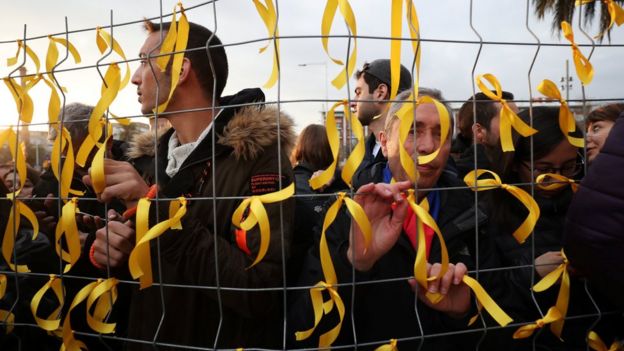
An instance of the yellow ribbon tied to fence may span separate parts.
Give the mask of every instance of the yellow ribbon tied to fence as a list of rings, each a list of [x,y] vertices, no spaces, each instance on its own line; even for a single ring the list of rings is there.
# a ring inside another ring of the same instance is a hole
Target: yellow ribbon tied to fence
[[[155,109],[155,113],[161,113],[166,110],[169,102],[177,86],[182,68],[184,53],[187,48],[189,29],[189,24],[182,3],[178,3],[174,8],[171,24],[166,36],[161,46],[160,55],[155,61],[162,73],[166,71],[173,52],[177,52],[173,56],[173,62],[171,66],[171,83],[167,100]],[[180,19],[178,22],[176,8],[179,7]]]
[[[11,157],[17,171],[17,173],[20,179],[20,187],[9,194],[7,194],[7,197],[14,198],[18,196],[22,189],[25,183],[25,179],[27,178],[27,169],[24,152],[23,148],[18,147],[17,138],[17,134],[13,130],[11,126],[0,133],[0,147],[7,143]]]
[[[416,76],[413,80],[413,91],[418,91],[419,83],[420,60],[421,56],[419,36],[419,23],[415,7],[412,0],[405,0],[406,14],[406,18],[410,34],[413,52],[415,56],[415,66]],[[391,67],[391,77],[390,100],[392,100],[396,97],[400,83],[401,53],[402,40],[398,39],[393,39],[391,42],[391,51],[390,55]],[[392,0],[391,19],[391,37],[394,38],[402,38],[402,23],[403,0]]]
[[[117,289],[118,280],[114,278],[110,278],[105,280],[98,280],[98,285],[92,289],[87,299],[86,314],[86,319],[89,326],[96,332],[104,334],[109,334],[115,332],[116,323],[106,323],[105,320],[112,312],[113,306],[118,296]],[[93,304],[95,303],[95,309],[91,312]]]
[[[559,125],[562,132],[573,146],[580,148],[584,148],[584,138],[570,136],[569,133],[574,132],[577,127],[574,117],[566,101],[562,96],[556,84],[548,79],[545,79],[538,85],[537,90],[544,95],[549,98],[557,100],[560,102],[559,119]]]
[[[6,333],[8,334],[13,331],[13,326],[15,317],[14,314],[8,311],[0,309],[0,321],[6,325]],[[0,300],[3,299],[6,292],[7,284],[7,280],[6,275],[0,273]]]
[[[14,99],[19,117],[21,121],[27,124],[30,124],[33,116],[34,106],[32,99],[27,92],[40,80],[31,78],[30,80],[31,84],[25,84],[24,88],[11,77],[8,77],[3,79]],[[17,62],[21,49],[24,49],[25,53],[32,60],[36,67],[36,76],[40,70],[40,60],[33,50],[21,40],[17,40],[18,47],[15,56],[7,59],[7,65],[12,66],[18,63]],[[22,81],[25,82],[30,79],[22,77]]]
[[[333,159],[332,163],[319,175],[310,179],[309,182],[311,189],[317,190],[330,182],[334,176],[338,161],[339,147],[339,137],[335,117],[335,109],[340,106],[344,106],[345,115],[349,114],[348,102],[345,100],[336,102],[327,113],[325,127],[326,125],[326,133],[330,147]]]
[[[328,331],[319,336],[319,349],[329,348],[339,335],[345,312],[344,304],[338,292],[337,279],[326,237],[326,231],[335,219],[343,203],[345,204],[352,217],[362,232],[364,237],[365,247],[369,246],[372,236],[372,230],[366,214],[359,204],[346,196],[345,192],[339,192],[336,200],[328,209],[324,219],[323,224],[320,242],[320,258],[324,279],[310,289],[310,295],[314,313],[314,324],[310,329],[303,331],[295,332],[296,341],[304,340],[311,336],[320,322],[323,316],[329,314],[335,306],[338,312],[339,318],[338,324]],[[324,302],[323,294],[323,290],[328,292],[330,299]]]
[[[260,195],[255,195],[244,199],[232,215],[232,221],[233,225],[248,232],[258,224],[260,231],[260,243],[257,256],[252,264],[248,268],[253,267],[263,259],[268,249],[271,235],[270,222],[264,204],[274,203],[282,201],[294,195],[295,187],[293,181],[290,185],[276,192]]]
[[[63,323],[62,332],[62,344],[60,348],[61,351],[79,351],[83,349],[87,349],[86,345],[82,341],[75,339],[73,331],[71,325],[71,313],[76,306],[89,297],[94,288],[101,282],[95,281],[90,283],[85,286],[78,292],[74,298],[66,315]]]
[[[13,264],[11,259],[14,249],[15,237],[17,236],[20,226],[21,217],[23,216],[30,222],[33,229],[33,240],[36,238],[39,230],[37,218],[32,210],[20,200],[9,197],[10,194],[6,196],[13,201],[2,242],[2,254],[9,267],[13,270],[21,273],[30,272],[29,268],[25,265]]]
[[[517,329],[513,336],[514,339],[521,339],[530,337],[536,329],[539,329],[546,325],[560,320],[563,318],[561,314],[556,307],[551,307],[548,311],[544,318],[539,319],[534,323],[525,325]]]
[[[332,80],[332,84],[338,89],[342,88],[353,74],[355,68],[357,57],[357,26],[355,16],[348,0],[327,0],[326,6],[324,10],[321,27],[322,41],[323,49],[331,60],[338,65],[344,65],[343,61],[333,58],[329,53],[328,44],[329,36],[334,18],[338,8],[345,21],[354,40],[354,46],[348,59],[346,67]]]
[[[275,7],[272,0],[264,0],[267,5],[263,5],[259,0],[252,0],[268,31],[269,39],[273,39],[274,45],[273,65],[272,72],[264,87],[268,89],[274,86],[277,81],[279,70],[279,31],[277,27],[277,15]],[[259,53],[263,53],[268,48],[269,44],[259,49]]]
[[[476,76],[476,83],[479,88],[488,98],[501,104],[500,115],[500,135],[501,145],[504,152],[511,151],[515,151],[512,138],[512,128],[525,138],[538,132],[521,120],[509,106],[507,102],[502,96],[503,95],[501,86],[497,78],[493,75],[489,73]],[[482,81],[483,78],[494,87],[495,93],[488,89]]]
[[[357,143],[356,145],[345,162],[341,173],[341,177],[350,188],[352,185],[352,178],[365,156],[365,147],[364,130],[357,116],[351,113],[350,109],[346,108],[345,111],[345,120],[350,122],[353,136],[355,136]]]
[[[624,347],[621,342],[614,341],[608,349],[606,345],[599,335],[593,331],[589,331],[587,338],[588,346],[592,349],[596,351],[619,351],[624,350]]]
[[[169,219],[162,221],[150,228],[149,227],[149,214],[150,200],[147,198],[140,199],[137,206],[136,219],[136,244],[129,257],[129,269],[133,279],[140,279],[140,288],[144,289],[151,286],[153,282],[152,273],[150,247],[149,242],[158,237],[171,228],[181,228],[180,223],[182,217],[186,214],[187,208],[187,203],[185,197],[180,197],[175,200],[180,204],[175,213]]]
[[[56,44],[59,44],[66,47],[68,51],[72,56],[76,64],[81,63],[81,58],[79,53],[72,43],[62,38],[56,38],[52,36],[48,36],[49,40],[49,44],[46,56],[46,64],[47,78],[44,78],[44,81],[51,91],[51,94],[48,106],[48,114],[50,126],[54,127],[58,121],[58,117],[60,113],[61,101],[55,84],[56,80],[53,71],[58,62],[59,52]],[[66,92],[66,89],[61,87],[62,91]]]
[[[569,263],[563,250],[560,250],[564,261],[557,268],[542,278],[533,288],[534,291],[539,292],[545,291],[561,279],[559,291],[555,307],[561,313],[561,319],[553,322],[550,327],[553,334],[560,338],[561,338],[561,334],[568,308],[569,302],[570,280],[568,272],[568,267]]]
[[[59,133],[60,126],[55,126],[57,134],[52,147],[51,162],[53,174],[59,182],[61,198],[66,202],[70,194],[78,196],[82,196],[83,192],[71,188],[74,171],[74,153],[71,139],[71,135],[65,127]],[[65,153],[65,160],[62,165],[62,169],[59,174],[59,166],[61,163],[61,154]]]
[[[624,24],[624,9],[618,4],[613,0],[601,0],[606,4],[608,13],[609,13],[610,21],[609,25],[606,29],[593,38],[598,39],[603,37],[605,33],[609,31],[613,27],[614,23],[619,26]],[[575,6],[583,5],[596,1],[594,0],[576,0]]]
[[[81,254],[81,250],[79,233],[76,222],[76,214],[79,210],[77,206],[78,198],[74,197],[63,205],[61,217],[56,226],[55,235],[55,245],[57,254],[61,257],[63,261],[67,263],[64,269],[64,273],[67,273],[79,259]],[[67,250],[63,247],[63,237],[66,246]]]
[[[589,60],[581,53],[580,49],[574,40],[574,36],[572,28],[568,22],[562,20],[561,25],[561,29],[563,33],[565,38],[570,42],[576,71],[578,77],[585,86],[589,85],[593,78],[594,74],[594,70]]]
[[[390,343],[382,345],[375,349],[375,351],[398,351],[397,344],[397,340],[395,339],[390,339]]]
[[[533,198],[525,191],[519,187],[502,183],[500,177],[495,173],[491,171],[482,169],[478,169],[470,172],[464,178],[464,182],[475,191],[485,191],[500,188],[505,190],[515,197],[526,207],[529,212],[526,219],[522,223],[513,233],[514,238],[522,245],[533,230],[540,215],[540,210],[539,206]],[[489,174],[494,178],[482,179],[477,179],[484,174]]]
[[[14,57],[11,57],[7,59],[7,65],[10,66],[17,64],[17,60],[18,60],[21,49],[25,50],[27,56],[29,56],[35,65],[36,67],[36,72],[37,74],[40,70],[40,61],[38,57],[34,51],[27,45],[23,42],[24,41],[19,39],[16,41],[18,45],[17,51]]]
[[[61,322],[60,312],[64,304],[64,296],[65,296],[61,278],[51,273],[49,281],[40,288],[34,295],[30,304],[32,314],[37,325],[43,329],[50,332],[56,331],[59,327]],[[47,318],[40,318],[37,313],[39,305],[43,297],[46,293],[51,288],[58,302],[58,305]]]
[[[560,189],[569,185],[574,193],[577,191],[579,186],[575,180],[571,179],[559,174],[553,173],[544,173],[546,174],[541,174],[536,178],[536,182],[537,186],[541,189],[548,190],[555,190]],[[554,182],[551,181],[547,183],[547,180],[551,179],[557,180]]]

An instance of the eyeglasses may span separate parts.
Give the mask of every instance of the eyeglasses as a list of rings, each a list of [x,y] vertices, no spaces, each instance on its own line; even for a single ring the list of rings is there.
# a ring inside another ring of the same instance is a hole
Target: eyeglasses
[[[572,178],[580,173],[584,166],[584,162],[581,160],[580,162],[575,160],[574,162],[569,162],[565,164],[560,167],[544,166],[534,166],[532,170],[533,178],[535,178],[540,175],[548,173],[559,174],[569,178]],[[522,165],[524,165],[527,169],[531,170],[531,166],[529,162],[522,161]]]

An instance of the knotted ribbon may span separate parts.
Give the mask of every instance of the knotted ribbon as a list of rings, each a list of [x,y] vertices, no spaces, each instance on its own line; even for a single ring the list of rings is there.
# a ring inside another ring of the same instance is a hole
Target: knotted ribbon
[[[588,346],[592,349],[596,351],[619,351],[624,350],[624,346],[618,341],[614,341],[608,349],[604,342],[596,332],[590,331],[587,336]]]
[[[601,0],[606,4],[607,8],[610,18],[610,22],[608,27],[599,34],[593,38],[595,39],[599,39],[603,37],[605,33],[609,31],[613,26],[615,22],[619,26],[624,24],[624,9],[618,4],[613,0]],[[590,3],[596,0],[576,0],[575,6],[578,6]]]
[[[563,318],[561,314],[556,307],[551,307],[548,311],[544,318],[536,320],[535,323],[525,325],[517,329],[513,336],[514,339],[521,339],[530,337],[534,332],[537,329],[541,328],[546,325],[560,320]]]
[[[574,40],[574,35],[572,29],[570,25],[567,21],[561,21],[561,29],[563,33],[565,38],[570,42],[576,71],[578,77],[585,86],[589,85],[593,78],[594,74],[594,70],[589,60],[581,53],[580,49]]]
[[[60,312],[64,304],[64,299],[65,293],[62,284],[62,279],[53,274],[51,274],[48,282],[47,282],[34,294],[30,304],[31,309],[34,319],[38,326],[47,331],[52,332],[58,330],[61,322]],[[51,288],[58,302],[58,306],[54,310],[47,318],[40,318],[37,314],[38,308],[44,295]]]
[[[556,190],[564,187],[569,185],[574,193],[577,191],[579,186],[574,179],[571,179],[559,174],[553,173],[547,173],[541,174],[536,178],[536,183],[539,188],[546,190]],[[547,178],[551,178],[557,180],[557,182],[553,182],[549,184],[544,184]]]
[[[533,288],[534,291],[539,292],[545,291],[557,282],[561,277],[561,281],[558,295],[555,307],[560,312],[561,318],[551,324],[550,329],[554,335],[561,339],[561,334],[568,308],[569,302],[570,280],[568,272],[568,268],[569,262],[562,248],[561,252],[563,259],[563,263],[561,264],[554,270],[542,278]]]
[[[569,133],[574,132],[577,127],[574,117],[566,101],[562,96],[556,84],[548,79],[545,79],[538,85],[537,90],[548,98],[554,99],[560,102],[559,119],[559,125],[562,133],[573,146],[580,148],[584,148],[584,139],[581,137],[574,137],[569,135]]]

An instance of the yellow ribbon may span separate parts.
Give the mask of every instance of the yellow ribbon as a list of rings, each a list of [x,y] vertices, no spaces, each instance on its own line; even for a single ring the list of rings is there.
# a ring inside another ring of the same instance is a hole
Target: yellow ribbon
[[[337,279],[326,238],[326,231],[336,218],[339,210],[344,202],[352,217],[356,222],[363,234],[366,248],[369,245],[372,237],[372,230],[366,214],[359,204],[346,196],[345,192],[339,192],[336,200],[330,207],[325,215],[320,242],[320,259],[324,277],[324,281],[319,282],[309,290],[314,313],[314,325],[308,330],[296,332],[295,335],[297,341],[305,340],[310,337],[320,322],[323,316],[328,314],[336,306],[340,319],[337,325],[327,332],[323,333],[319,338],[319,348],[326,348],[330,346],[339,335],[345,312],[344,304],[337,290]],[[330,297],[329,301],[324,301],[322,291],[327,291]]]
[[[233,225],[248,232],[258,224],[260,229],[260,243],[257,256],[252,264],[248,268],[253,267],[263,259],[269,247],[271,232],[269,219],[263,204],[273,203],[282,201],[294,195],[295,188],[293,183],[277,192],[260,195],[255,195],[244,199],[234,212],[232,216],[232,221]],[[249,212],[244,219],[245,215],[248,208]]]
[[[40,61],[38,57],[32,49],[21,40],[17,40],[18,47],[15,56],[7,59],[7,64],[8,66],[12,66],[16,64],[19,57],[20,50],[23,48],[28,56],[29,56],[35,65],[36,67],[36,73],[39,73],[40,67]]]
[[[17,140],[17,135],[11,127],[10,127],[0,133],[0,148],[6,143],[8,144],[9,150],[18,175],[20,179],[20,187],[11,193],[7,194],[7,198],[14,198],[18,196],[22,189],[25,183],[27,176],[27,168],[23,148],[18,147]]]
[[[421,54],[419,46],[419,23],[416,10],[412,0],[405,0],[406,13],[406,17],[410,34],[413,51],[416,59],[416,63],[415,67],[416,75],[413,80],[414,84],[413,91],[418,91],[419,83],[420,60]],[[392,100],[396,97],[398,90],[400,81],[401,59],[400,61],[402,40],[395,39],[391,41],[391,51],[390,55],[391,67],[391,77],[390,100]],[[402,38],[402,10],[403,12],[402,0],[392,0],[391,21],[391,38]]]
[[[80,239],[76,221],[76,214],[79,210],[77,206],[78,198],[74,197],[71,200],[66,202],[62,209],[61,217],[57,224],[55,232],[55,245],[57,253],[67,265],[65,266],[64,273],[67,273],[75,263],[79,260],[81,253]],[[63,248],[62,238],[64,237],[67,250]]]
[[[21,216],[23,216],[30,222],[33,229],[33,241],[37,236],[39,231],[37,218],[34,213],[29,207],[19,200],[11,197],[13,204],[11,208],[2,243],[2,254],[9,267],[13,270],[21,273],[30,272],[27,265],[23,265],[13,264],[11,258],[14,248],[14,236],[17,236],[20,225]]]
[[[49,122],[53,127],[58,121],[58,117],[60,113],[60,106],[61,104],[57,88],[53,81],[54,79],[54,75],[52,71],[58,62],[59,53],[56,43],[60,44],[66,47],[71,54],[74,60],[77,64],[81,62],[81,57],[74,45],[65,39],[48,36],[49,40],[49,44],[46,56],[46,69],[48,78],[43,79],[50,89],[51,93],[48,109]],[[66,88],[62,90],[66,92]]]
[[[555,307],[561,313],[561,319],[556,321],[551,324],[550,328],[553,334],[554,334],[559,338],[561,338],[561,334],[568,308],[569,302],[570,281],[568,271],[567,271],[569,262],[562,248],[561,253],[563,257],[563,263],[561,264],[554,270],[542,278],[533,288],[534,291],[539,292],[545,291],[557,282],[561,277],[561,283]]]
[[[273,38],[275,47],[273,58],[273,67],[271,75],[264,85],[266,89],[273,87],[277,81],[279,69],[278,65],[279,59],[279,31],[277,27],[277,16],[275,7],[272,0],[265,0],[266,5],[264,5],[258,0],[252,0],[268,31],[269,39]],[[260,54],[268,48],[269,44],[259,49]]]
[[[464,178],[464,182],[475,191],[483,191],[501,188],[505,190],[515,197],[526,207],[529,212],[526,219],[523,222],[513,233],[514,238],[521,244],[524,243],[528,236],[531,234],[540,215],[540,210],[539,206],[536,202],[527,192],[520,188],[515,186],[502,183],[499,176],[495,173],[491,171],[482,169],[478,169],[470,172]],[[490,174],[494,179],[478,179],[483,174]]]
[[[505,326],[513,321],[496,303],[479,283],[478,281],[467,275],[464,275],[463,282],[470,287],[476,298],[479,306],[479,311],[483,307],[492,317],[498,324],[504,327]],[[469,325],[475,321],[471,319]]]
[[[338,89],[341,89],[352,75],[355,68],[357,57],[357,26],[355,16],[348,0],[328,0],[324,11],[321,25],[322,43],[324,50],[332,61],[338,65],[343,65],[345,64],[341,61],[330,56],[328,46],[329,34],[337,9],[339,9],[341,14],[345,21],[349,29],[351,35],[354,39],[354,47],[349,57],[348,65],[332,80],[332,84]]]
[[[86,345],[81,341],[74,338],[73,331],[71,327],[71,313],[73,309],[83,301],[89,297],[95,287],[99,285],[101,281],[96,281],[88,284],[79,291],[74,298],[70,307],[66,315],[63,323],[62,332],[62,344],[60,350],[63,351],[79,351],[82,349],[87,349]]]
[[[187,207],[186,199],[180,196],[177,200],[181,205],[173,216],[149,228],[149,214],[150,200],[147,198],[140,199],[137,206],[136,221],[136,244],[129,257],[129,269],[133,279],[140,279],[140,289],[144,289],[153,285],[150,248],[149,241],[158,237],[171,228],[179,225],[181,219],[186,213]]]
[[[564,187],[568,185],[570,186],[573,192],[577,191],[579,186],[574,179],[571,179],[559,174],[553,173],[546,173],[544,174],[540,174],[536,179],[536,183],[539,188],[546,190],[556,190]],[[546,180],[546,178],[552,178],[558,181],[548,184],[543,184]]]
[[[60,313],[64,303],[64,290],[62,284],[62,279],[51,273],[48,283],[47,281],[34,295],[30,304],[31,309],[34,319],[38,326],[47,331],[51,332],[55,331],[59,328],[61,320]],[[37,313],[40,302],[46,292],[51,288],[58,302],[57,308],[46,318],[42,318],[38,317]]]
[[[164,40],[161,46],[160,55],[157,59],[156,62],[162,73],[165,72],[171,58],[170,53],[175,52],[171,72],[171,83],[169,95],[166,101],[157,107],[156,113],[161,113],[165,111],[178,83],[183,62],[184,56],[184,52],[187,48],[189,29],[189,23],[181,3],[178,3],[173,10],[173,15],[170,27]],[[176,22],[177,13],[175,8],[179,7],[180,16],[180,20]]]
[[[341,175],[342,178],[349,187],[352,187],[351,183],[353,176],[360,165],[365,156],[365,143],[363,127],[356,115],[352,114],[349,108],[345,108],[344,111],[346,120],[351,122],[352,134],[356,137],[357,143],[350,154],[345,163],[342,170]]]
[[[127,85],[129,81],[130,77],[130,69],[128,64],[127,59],[123,50],[116,40],[112,38],[110,34],[101,28],[97,26],[96,33],[96,43],[101,55],[103,54],[112,47],[113,51],[119,55],[125,62],[126,69],[125,71],[124,78],[122,79],[118,90],[124,89]],[[104,83],[101,88],[103,94],[106,88]]]
[[[613,26],[615,22],[619,26],[624,24],[624,9],[618,4],[612,0],[601,0],[607,5],[607,9],[610,17],[610,22],[608,27],[598,35],[593,38],[595,39],[599,39],[603,37],[605,33],[609,31]],[[578,6],[590,3],[596,0],[576,0],[575,6]]]
[[[561,29],[564,34],[564,37],[570,42],[572,50],[573,58],[577,75],[581,82],[586,86],[590,84],[593,78],[594,72],[593,68],[590,62],[581,52],[579,47],[574,41],[574,35],[571,27],[569,23],[565,21],[561,21]]]
[[[479,88],[489,99],[501,103],[499,129],[500,127],[500,139],[502,148],[504,152],[515,150],[512,138],[512,128],[525,138],[538,132],[528,125],[513,112],[506,101],[502,96],[503,95],[501,86],[497,78],[491,74],[487,73],[476,77],[476,83]],[[490,83],[494,88],[496,92],[494,93],[481,81],[484,79]]]
[[[334,176],[338,160],[339,148],[339,137],[335,117],[335,109],[340,106],[344,106],[345,114],[350,115],[347,100],[341,100],[343,101],[336,102],[327,113],[325,125],[326,125],[326,133],[332,154],[333,160],[331,164],[319,175],[310,179],[309,182],[311,188],[316,190],[329,183]],[[355,163],[356,155],[352,162]],[[350,168],[347,172],[351,172],[351,165]]]
[[[548,98],[558,100],[561,104],[559,112],[559,125],[562,132],[573,146],[580,148],[584,148],[584,138],[570,136],[569,133],[576,131],[576,122],[572,113],[566,101],[562,96],[556,84],[548,79],[545,79],[538,85],[537,90]]]
[[[105,280],[98,280],[98,285],[93,288],[87,299],[86,317],[88,325],[96,332],[104,334],[109,334],[115,332],[116,323],[105,323],[104,320],[111,314],[113,306],[118,296],[117,289],[118,280],[114,278],[110,278]],[[93,314],[91,312],[92,306],[97,301]]]
[[[28,93],[29,89],[35,84],[28,84],[22,88],[22,85],[16,82],[14,78],[7,77],[3,79],[4,83],[6,84],[14,99],[19,117],[22,122],[26,124],[30,124],[32,120],[34,109],[34,105],[32,99]],[[35,83],[39,81],[38,78],[30,81]]]
[[[598,334],[593,331],[590,331],[587,337],[588,345],[590,348],[596,351],[619,351],[624,350],[624,346],[618,341],[614,341],[608,349],[605,344]]]
[[[375,351],[398,351],[397,344],[397,340],[395,339],[390,339],[390,343],[383,345],[382,345],[375,349]]]
[[[13,331],[14,318],[15,318],[14,314],[8,311],[0,309],[0,321],[8,326],[6,328],[6,333],[8,334]],[[7,283],[7,279],[4,274],[0,274],[0,300],[3,299],[6,291]]]
[[[70,134],[64,126],[62,132],[59,132],[59,126],[55,126],[57,134],[52,147],[51,160],[51,166],[53,174],[60,183],[61,197],[65,203],[67,202],[70,193],[77,196],[83,195],[83,192],[71,189],[71,185],[74,172],[74,153]],[[59,175],[59,166],[61,162],[61,155],[65,150],[65,160],[62,165],[62,169]]]
[[[513,334],[513,339],[521,339],[530,337],[534,332],[537,329],[541,328],[545,325],[561,320],[563,318],[561,314],[556,307],[551,307],[548,311],[544,318],[539,319],[532,324],[528,324],[521,327]]]

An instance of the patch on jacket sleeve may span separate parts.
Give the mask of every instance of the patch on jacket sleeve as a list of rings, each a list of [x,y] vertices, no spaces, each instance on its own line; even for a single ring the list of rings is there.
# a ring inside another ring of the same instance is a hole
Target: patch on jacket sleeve
[[[252,195],[259,195],[279,191],[279,183],[280,175],[276,173],[265,173],[263,174],[257,174],[252,176],[250,180],[250,187]],[[282,175],[281,177],[283,183],[286,179],[286,177]],[[282,184],[285,186],[286,184]]]

